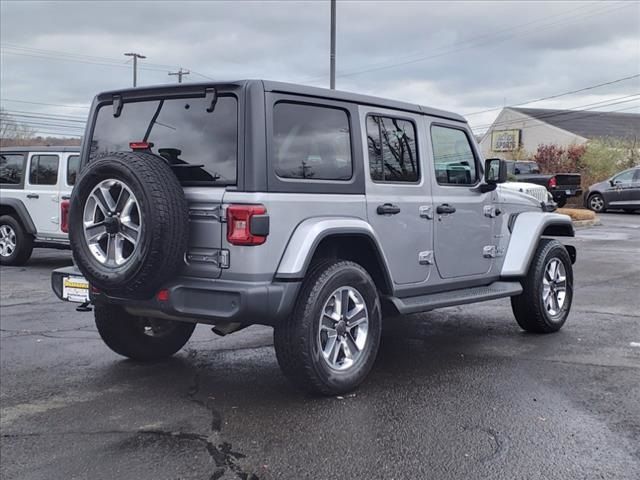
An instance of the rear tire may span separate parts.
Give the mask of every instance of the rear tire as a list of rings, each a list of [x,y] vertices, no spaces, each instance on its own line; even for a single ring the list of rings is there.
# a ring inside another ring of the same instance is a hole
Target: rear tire
[[[8,266],[20,266],[25,264],[31,256],[33,249],[33,236],[26,232],[21,223],[11,215],[4,215],[0,217],[0,264]]]
[[[511,298],[512,309],[519,326],[526,331],[536,333],[550,333],[560,330],[568,317],[573,297],[573,276],[571,259],[566,249],[560,242],[550,239],[541,239],[532,261],[527,275],[522,282],[523,290],[522,294]]]
[[[191,323],[160,319],[153,319],[130,314],[120,306],[111,304],[95,304],[95,321],[99,334],[106,345],[116,353],[137,361],[155,361],[167,358],[179,351],[189,340],[195,328],[196,323]]]
[[[375,284],[366,270],[358,264],[348,261],[325,261],[310,269],[302,285],[294,310],[289,318],[274,329],[274,344],[278,362],[285,376],[300,389],[315,394],[332,395],[346,393],[356,388],[365,378],[371,369],[376,357],[380,340],[382,323],[380,302]]]
[[[589,196],[587,204],[588,208],[593,211],[597,213],[603,213],[606,209],[604,198],[601,194],[596,193]]]
[[[561,198],[560,197],[556,203],[559,209],[565,206],[567,202],[567,198],[565,197]]]

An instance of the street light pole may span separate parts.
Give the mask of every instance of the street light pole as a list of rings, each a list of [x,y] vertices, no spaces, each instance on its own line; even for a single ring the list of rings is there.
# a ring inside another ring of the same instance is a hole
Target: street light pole
[[[144,59],[147,57],[138,53],[137,53],[129,52],[131,53],[126,53],[123,55],[133,57],[133,87],[137,87],[137,60],[140,59]]]
[[[335,89],[335,67],[336,45],[336,0],[331,0],[331,32],[330,55],[330,89]]]

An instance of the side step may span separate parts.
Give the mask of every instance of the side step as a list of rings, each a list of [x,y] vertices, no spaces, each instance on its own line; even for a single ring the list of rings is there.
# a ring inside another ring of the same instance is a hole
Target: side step
[[[403,298],[391,297],[387,298],[394,304],[400,314],[408,314],[422,312],[445,307],[474,303],[522,294],[522,287],[520,283],[516,281],[512,282],[497,281],[489,285],[431,294],[413,297]]]

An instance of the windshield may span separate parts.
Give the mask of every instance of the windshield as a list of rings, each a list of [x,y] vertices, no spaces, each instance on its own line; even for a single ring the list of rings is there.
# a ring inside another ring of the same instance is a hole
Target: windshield
[[[112,104],[104,105],[99,109],[91,142],[90,161],[101,154],[120,151],[131,151],[129,143],[146,141],[152,144],[151,151],[167,160],[178,178],[184,184],[208,184],[235,185],[237,175],[237,156],[238,130],[237,99],[231,96],[220,96],[212,113],[207,112],[210,102],[204,98],[170,99],[125,103],[119,117],[114,117]]]

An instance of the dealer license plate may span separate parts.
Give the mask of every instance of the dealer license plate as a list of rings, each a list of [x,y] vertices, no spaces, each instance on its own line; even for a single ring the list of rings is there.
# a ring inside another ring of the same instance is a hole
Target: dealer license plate
[[[72,302],[84,303],[89,301],[89,283],[85,278],[77,276],[71,276],[63,278],[63,288],[62,293],[65,300]]]

